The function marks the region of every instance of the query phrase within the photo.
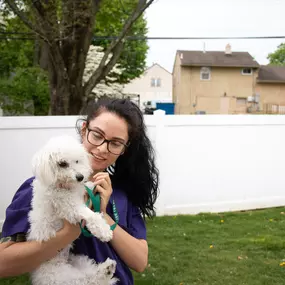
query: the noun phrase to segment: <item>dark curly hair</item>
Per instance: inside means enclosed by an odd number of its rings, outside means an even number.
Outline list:
[[[155,210],[154,205],[158,195],[159,172],[155,164],[155,154],[151,142],[146,133],[146,128],[142,112],[137,105],[128,99],[119,99],[103,98],[89,103],[87,110],[87,117],[85,120],[88,128],[89,123],[103,112],[111,112],[122,118],[127,122],[128,126],[129,144],[125,152],[117,159],[115,171],[111,177],[113,186],[119,188],[126,193],[131,202],[139,208],[144,217],[152,218],[155,214]]]

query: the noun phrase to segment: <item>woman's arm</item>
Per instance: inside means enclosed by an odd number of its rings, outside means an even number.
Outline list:
[[[58,232],[56,236],[45,242],[40,243],[35,241],[15,242],[8,241],[0,244],[0,278],[20,275],[26,273],[30,272],[37,268],[41,264],[57,255],[58,251],[65,247],[76,239],[80,234],[80,227],[77,225],[73,225],[65,222],[63,228]]]
[[[138,272],[144,271],[147,265],[148,261],[148,245],[146,241],[142,239],[138,239],[132,236],[123,229],[118,225],[117,225],[113,233],[113,238],[110,243],[120,257],[129,267]],[[96,186],[95,191],[100,193],[101,201],[101,210],[104,214],[105,218],[109,225],[114,224],[114,220],[107,214],[106,209],[111,195],[113,191],[110,177],[107,172],[99,172],[93,176],[93,181]]]
[[[148,245],[146,240],[142,239],[138,239],[134,237],[129,234],[123,229],[118,225],[117,225],[113,233],[113,238],[110,243],[120,257],[129,267],[138,272],[143,272],[148,264]],[[104,215],[109,225],[114,224],[114,220],[107,214]]]

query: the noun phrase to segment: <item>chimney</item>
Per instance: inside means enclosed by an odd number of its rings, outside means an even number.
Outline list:
[[[231,45],[229,44],[226,45],[225,54],[227,55],[231,55],[232,54]]]

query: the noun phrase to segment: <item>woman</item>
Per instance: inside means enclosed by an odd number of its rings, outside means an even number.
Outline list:
[[[158,184],[158,171],[154,162],[154,152],[147,135],[142,113],[136,105],[129,100],[115,99],[101,99],[91,105],[88,110],[86,119],[79,130],[83,144],[91,156],[91,164],[94,172],[91,178],[97,186],[96,191],[100,192],[101,202],[101,210],[110,226],[116,223],[111,201],[115,202],[120,221],[113,231],[113,239],[108,243],[104,243],[93,237],[86,237],[82,235],[79,225],[73,225],[65,221],[64,226],[55,237],[46,242],[40,243],[33,241],[25,241],[25,235],[29,228],[27,216],[31,206],[32,191],[31,184],[33,178],[28,179],[17,191],[12,202],[6,211],[6,219],[3,226],[2,239],[0,246],[0,277],[15,276],[31,271],[45,261],[55,256],[57,252],[73,241],[74,243],[73,253],[78,254],[84,254],[98,262],[102,262],[109,258],[116,260],[117,264],[115,276],[120,279],[120,284],[133,284],[133,279],[130,268],[138,272],[143,272],[148,262],[148,245],[146,239],[146,230],[144,217],[152,217],[154,213],[154,204],[157,198]],[[112,175],[108,175],[107,169],[111,170]]]

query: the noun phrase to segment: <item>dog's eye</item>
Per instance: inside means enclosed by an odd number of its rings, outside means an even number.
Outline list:
[[[77,159],[76,161],[77,165],[79,161]]]
[[[64,168],[68,167],[68,163],[65,161],[61,161],[57,163],[59,164],[58,165],[63,168]]]

